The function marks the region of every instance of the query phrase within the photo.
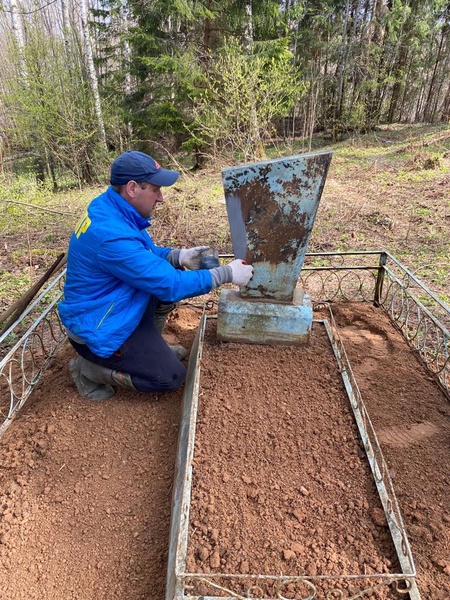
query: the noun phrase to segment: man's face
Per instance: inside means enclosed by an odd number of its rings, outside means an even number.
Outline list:
[[[139,213],[142,217],[146,219],[151,217],[157,204],[164,202],[163,193],[162,195],[161,187],[147,182],[139,183],[131,181],[127,185],[127,189],[129,196],[129,201]]]

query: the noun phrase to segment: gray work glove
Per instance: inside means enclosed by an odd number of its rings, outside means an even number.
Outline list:
[[[202,252],[209,249],[209,246],[199,246],[188,249],[181,249],[178,258],[180,266],[185,267],[191,270],[198,270],[202,268]]]
[[[213,282],[213,289],[225,283],[232,283],[239,286],[246,286],[253,274],[253,266],[249,265],[240,259],[236,259],[227,265],[214,268],[210,270]]]
[[[211,247],[201,252],[201,268],[210,270],[211,269],[220,266],[219,253],[217,249]]]

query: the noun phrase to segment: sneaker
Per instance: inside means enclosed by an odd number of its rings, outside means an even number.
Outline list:
[[[169,348],[173,351],[175,355],[180,361],[185,358],[188,354],[188,350],[181,345],[169,345]]]
[[[81,356],[78,356],[69,362],[69,372],[73,381],[77,388],[79,395],[90,400],[97,401],[102,401],[111,398],[115,393],[114,388],[110,385],[97,383],[87,378],[81,371],[83,360]]]

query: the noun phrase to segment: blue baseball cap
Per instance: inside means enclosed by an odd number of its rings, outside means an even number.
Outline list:
[[[133,180],[139,183],[144,182],[149,182],[158,186],[171,186],[176,182],[179,176],[179,172],[170,170],[163,169],[151,156],[139,151],[129,151],[124,153],[114,160],[111,167],[110,181],[111,185],[124,185]]]

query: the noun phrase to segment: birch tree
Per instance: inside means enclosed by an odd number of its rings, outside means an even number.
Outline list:
[[[19,72],[20,76],[24,78],[26,75],[23,57],[23,54],[25,46],[24,38],[23,23],[20,13],[17,1],[15,0],[10,0],[10,11],[12,27],[12,31],[17,48],[20,70]]]
[[[80,12],[84,41],[84,47],[86,59],[86,65],[89,79],[94,101],[95,112],[97,117],[99,138],[106,152],[107,149],[106,136],[104,123],[103,119],[102,108],[97,77],[93,57],[91,41],[89,29],[88,16],[88,5],[87,0],[80,0]]]

